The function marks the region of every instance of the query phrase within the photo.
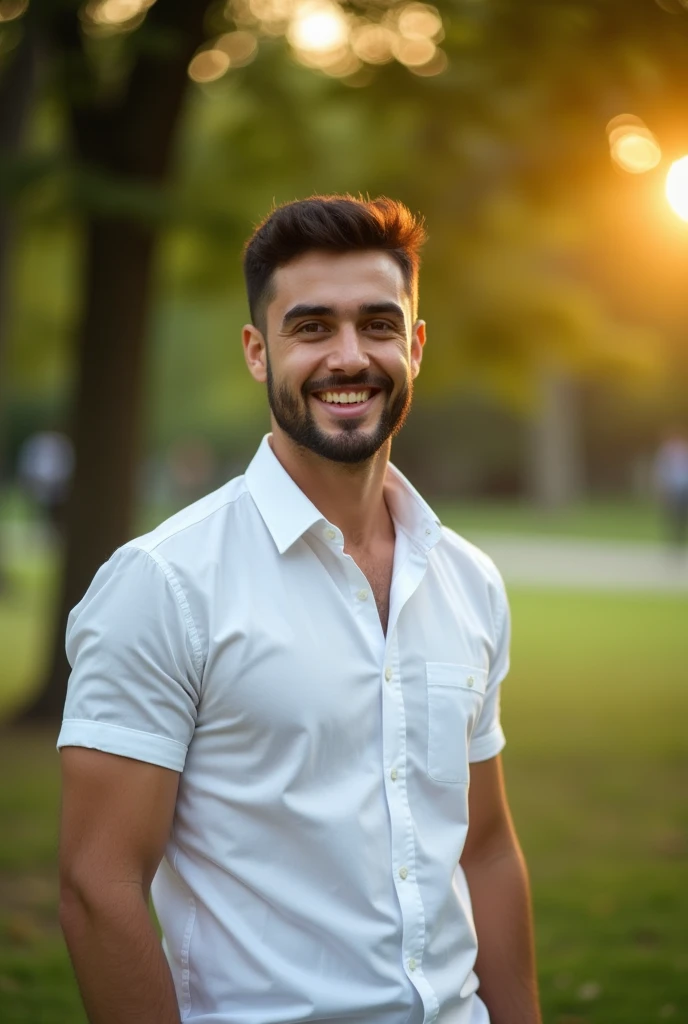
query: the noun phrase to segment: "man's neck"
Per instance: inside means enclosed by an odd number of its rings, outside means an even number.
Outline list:
[[[371,459],[359,464],[349,464],[334,462],[298,446],[278,428],[274,428],[269,443],[275,456],[297,485],[327,520],[339,528],[343,533],[346,550],[368,551],[380,544],[394,539],[394,528],[392,519],[384,499],[383,488],[392,442],[387,442]]]

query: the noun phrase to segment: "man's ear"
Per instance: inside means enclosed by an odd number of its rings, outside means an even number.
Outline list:
[[[414,325],[412,330],[410,356],[411,369],[413,378],[417,377],[420,370],[424,346],[426,341],[426,325],[424,321],[418,320]]]
[[[245,359],[250,373],[255,380],[260,383],[265,383],[267,379],[267,352],[266,343],[262,333],[254,325],[248,324],[242,328],[242,341]]]

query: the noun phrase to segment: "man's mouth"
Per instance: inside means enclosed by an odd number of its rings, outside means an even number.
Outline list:
[[[368,388],[357,390],[331,390],[314,393],[314,397],[327,404],[355,405],[367,402],[379,389]]]

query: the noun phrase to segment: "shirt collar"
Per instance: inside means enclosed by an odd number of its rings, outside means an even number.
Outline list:
[[[268,433],[263,439],[245,474],[247,487],[280,553],[284,554],[295,542],[317,523],[326,523],[325,517],[300,489],[278,460],[271,448]],[[429,551],[440,538],[440,521],[429,506],[398,469],[389,463],[384,485],[385,498],[396,525],[405,531],[416,544]]]

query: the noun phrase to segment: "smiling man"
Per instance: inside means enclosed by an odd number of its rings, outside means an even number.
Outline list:
[[[392,438],[406,419],[425,344],[425,325],[417,316],[418,257],[424,230],[403,205],[386,199],[369,202],[336,195],[291,203],[272,212],[245,249],[244,267],[252,322],[243,331],[244,352],[252,378],[266,385],[272,426],[245,474],[114,553],[69,619],[67,645],[72,671],[60,739],[64,778],[61,850],[61,920],[90,1021],[96,1024],[295,1024],[307,1021],[374,1024],[539,1024],[527,874],[508,810],[500,762],[499,688],[509,665],[509,612],[502,580],[488,557],[446,527],[389,460]],[[162,947],[147,910],[150,890],[164,936]]]

